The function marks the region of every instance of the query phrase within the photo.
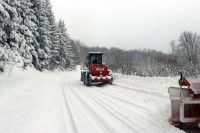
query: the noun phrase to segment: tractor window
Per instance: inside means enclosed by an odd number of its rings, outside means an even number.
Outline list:
[[[91,63],[100,64],[102,64],[102,55],[100,54],[93,54],[95,55],[91,55]]]

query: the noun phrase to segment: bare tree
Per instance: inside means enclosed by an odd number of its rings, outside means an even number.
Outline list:
[[[177,67],[182,70],[186,71],[188,74],[189,75],[196,75],[200,74],[199,72],[200,62],[199,58],[200,56],[200,36],[196,33],[190,32],[186,32],[185,30],[180,36],[177,43],[174,41],[173,41],[170,43],[171,47],[172,55],[177,61]]]

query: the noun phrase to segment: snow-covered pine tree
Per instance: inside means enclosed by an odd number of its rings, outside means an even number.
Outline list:
[[[6,24],[10,20],[10,16],[6,9],[7,7],[8,9],[7,5],[8,6],[4,1],[0,0],[0,71],[3,72],[5,68],[6,52],[7,49],[10,49],[8,44],[7,41],[7,36],[5,32],[4,28]],[[9,8],[11,8],[10,6]]]
[[[65,50],[67,53],[68,57],[70,60],[70,66],[68,66],[72,69],[74,69],[76,65],[75,60],[76,55],[75,52],[75,48],[73,42],[73,40],[71,39],[69,39],[65,48]]]
[[[72,61],[72,67],[74,67],[78,64],[80,63],[80,51],[79,46],[80,42],[75,40],[70,39],[70,43],[68,44],[67,49],[69,54],[68,54],[70,58]]]
[[[16,5],[17,7],[18,3],[16,0],[0,0],[1,7],[1,14],[2,14],[1,18],[3,22],[1,24],[1,38],[2,36],[1,43],[1,51],[3,51],[3,54],[1,54],[1,59],[0,59],[2,63],[1,64],[1,71],[4,71],[5,67],[6,66],[8,65],[12,67],[15,64],[22,66],[23,64],[23,62],[19,52],[19,45],[22,37],[19,33],[18,35],[19,28],[19,24],[20,18],[19,20],[18,14],[16,10]]]
[[[31,65],[33,64],[37,69],[39,65],[39,62],[36,50],[34,46],[34,43],[35,37],[33,33],[35,33],[37,29],[37,25],[36,23],[37,21],[34,10],[32,9],[33,5],[30,0],[25,0],[27,1],[22,0],[18,0],[18,3],[16,8],[19,16],[18,19],[20,20],[19,23],[19,30],[18,34],[19,34],[22,36],[20,44],[19,51],[21,55],[23,60],[24,66],[25,68],[27,65]]]
[[[49,29],[50,25],[47,16],[47,5],[45,0],[34,0],[32,1],[34,6],[33,7],[34,10],[38,21],[37,26],[38,26],[37,30],[38,34],[36,37],[35,43],[38,43],[39,47],[37,51],[38,52],[38,56],[40,63],[41,69],[49,69],[49,63],[52,57],[51,52],[52,47],[51,45],[51,41],[48,29]]]
[[[63,21],[60,19],[58,23],[57,33],[58,33],[59,42],[60,46],[59,50],[60,56],[60,68],[62,69],[66,69],[70,67],[71,67],[71,62],[73,61],[69,58],[67,46],[69,45],[70,41],[70,39],[67,33],[67,29],[66,29],[64,21]]]
[[[50,63],[50,69],[52,70],[58,68],[60,64],[60,58],[59,49],[60,47],[58,38],[57,27],[55,20],[55,18],[54,13],[53,13],[51,4],[49,0],[46,0],[47,8],[46,15],[48,19],[50,25],[48,29],[49,33],[49,36],[51,40],[52,52],[52,57]]]

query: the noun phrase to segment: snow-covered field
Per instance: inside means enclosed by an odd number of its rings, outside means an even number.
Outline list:
[[[169,114],[169,105],[168,86],[178,86],[177,82],[178,78],[165,78],[159,77],[155,78],[147,77],[123,76],[115,73],[115,79],[113,85],[95,85],[88,87],[84,86],[80,80],[80,71],[58,72],[40,72],[31,69],[24,71],[15,68],[11,76],[4,75],[0,75],[0,133],[183,133],[185,132],[173,126],[168,122]]]

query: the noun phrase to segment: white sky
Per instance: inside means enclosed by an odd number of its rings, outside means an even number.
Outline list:
[[[61,18],[65,21],[67,28],[71,38],[80,40],[89,46],[112,47],[118,47],[124,49],[143,49],[143,48],[159,50],[166,52],[170,51],[169,50],[169,42],[174,39],[178,39],[178,38],[183,31],[189,31],[196,32],[200,33],[200,0],[50,0],[57,20]]]

